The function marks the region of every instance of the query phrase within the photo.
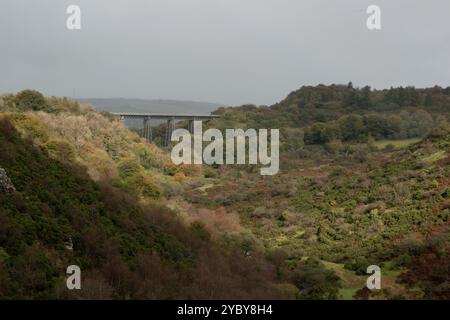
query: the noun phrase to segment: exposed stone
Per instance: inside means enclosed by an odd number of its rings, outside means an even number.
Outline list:
[[[16,190],[13,184],[10,179],[7,175],[5,169],[4,169],[0,167],[0,192],[2,191],[7,193],[11,193],[16,191]]]

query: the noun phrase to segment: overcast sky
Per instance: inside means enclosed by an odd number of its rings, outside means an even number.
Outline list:
[[[435,85],[450,86],[450,1],[444,0],[159,0],[0,0],[0,92],[14,92],[26,88],[38,89],[47,95],[86,97],[120,97],[178,99],[215,102],[233,105],[246,103],[271,104],[282,99],[291,91],[307,85],[353,82],[357,86],[369,85],[378,88],[400,85],[430,86]],[[382,11],[382,31],[369,31],[366,26],[366,10],[369,4],[378,4]],[[80,5],[82,12],[82,30],[71,31],[66,28],[66,8],[71,4]]]

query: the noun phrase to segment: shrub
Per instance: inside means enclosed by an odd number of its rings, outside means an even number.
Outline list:
[[[40,120],[40,119],[33,114],[10,113],[6,115],[6,118],[25,136],[29,137],[34,140],[38,140],[42,142],[46,142],[48,140],[49,136],[47,129],[44,125]]]
[[[14,111],[16,110],[15,103],[15,95],[11,94],[3,94],[5,95],[0,95],[0,111],[5,112],[9,112]]]
[[[141,174],[143,170],[141,166],[138,161],[134,158],[127,158],[119,162],[118,166],[119,174],[120,178],[125,179]]]
[[[0,263],[4,263],[8,261],[9,260],[9,256],[5,250],[1,247],[0,248]]]
[[[334,139],[324,145],[327,151],[333,154],[338,154],[342,152],[344,150],[344,146],[341,140],[337,139]]]
[[[173,176],[179,171],[180,167],[178,166],[177,166],[171,162],[165,162],[163,166],[163,170],[164,174],[171,176]]]
[[[205,227],[204,224],[198,221],[194,221],[191,225],[190,228],[194,234],[200,238],[200,239],[205,241],[209,241],[211,237],[211,235]]]
[[[143,144],[141,143],[134,145],[133,152],[139,160],[139,164],[146,169],[148,169],[159,166],[159,164],[158,160],[155,155],[150,152],[149,148],[148,148]]]
[[[186,175],[182,172],[179,172],[175,174],[174,179],[174,180],[178,182],[182,182],[187,179]]]
[[[160,192],[159,188],[155,185],[147,178],[145,178],[143,182],[142,189],[142,194],[145,198],[146,197],[154,199],[158,199],[160,196]]]
[[[66,139],[60,138],[50,138],[44,146],[48,152],[50,156],[57,159],[61,161],[74,161],[76,157],[76,151],[73,145],[69,143]]]
[[[331,270],[327,270],[320,262],[309,260],[302,264],[294,270],[293,280],[299,291],[298,299],[305,299],[321,300],[325,299],[338,299],[338,292],[341,285],[339,277]]]
[[[103,178],[109,179],[117,177],[118,174],[115,162],[114,162],[104,150],[93,148],[84,148],[85,150],[81,150],[80,155],[82,158],[84,163],[88,168],[89,175],[95,180],[97,181]]]
[[[24,90],[16,94],[15,99],[15,103],[18,109],[22,111],[48,111],[49,107],[45,98],[40,92],[33,90]]]
[[[344,267],[349,270],[355,271],[356,274],[361,275],[365,275],[367,267],[371,265],[367,259],[366,257],[360,256],[355,259],[351,260],[346,263]]]
[[[207,167],[208,168],[204,169],[204,177],[207,178],[217,178],[219,176],[216,169],[215,171],[213,168]]]

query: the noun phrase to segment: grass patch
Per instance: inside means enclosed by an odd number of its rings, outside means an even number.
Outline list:
[[[429,163],[432,163],[442,159],[446,157],[447,156],[447,152],[443,150],[436,152],[422,159],[422,161]]]
[[[405,148],[413,144],[420,142],[423,138],[410,138],[410,139],[390,140],[383,140],[375,141],[375,146],[380,150],[385,149],[388,145],[392,145],[395,149],[400,149]]]
[[[343,288],[339,290],[339,296],[341,300],[355,300],[354,296],[355,294],[360,288]]]
[[[199,190],[204,195],[208,195],[208,194],[207,190],[213,188],[214,186],[214,184],[206,184],[196,189]]]

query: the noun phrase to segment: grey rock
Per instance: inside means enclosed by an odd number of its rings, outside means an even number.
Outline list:
[[[0,167],[0,192],[2,191],[7,193],[11,193],[16,191],[16,190],[13,184],[5,171],[6,170]]]

